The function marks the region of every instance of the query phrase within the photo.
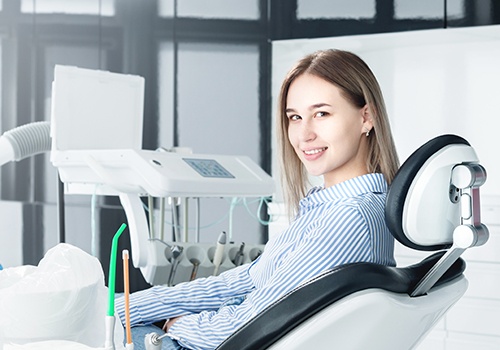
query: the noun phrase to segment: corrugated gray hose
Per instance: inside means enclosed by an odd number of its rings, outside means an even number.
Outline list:
[[[27,124],[20,126],[5,132],[2,136],[9,140],[14,151],[14,160],[18,161],[27,157],[51,150],[50,125],[50,122],[46,121],[40,121]]]

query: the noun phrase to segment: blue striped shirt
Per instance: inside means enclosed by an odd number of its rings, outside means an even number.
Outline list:
[[[393,256],[394,240],[385,224],[384,209],[387,185],[382,174],[367,174],[327,188],[315,187],[300,202],[299,215],[285,231],[268,242],[261,256],[252,263],[234,268],[216,277],[202,278],[173,287],[155,286],[146,290],[133,293],[130,297],[131,325],[148,324],[184,314],[168,331],[182,346],[192,349],[212,349],[281,296],[328,269],[338,265],[354,262],[371,262],[387,265],[396,265]],[[122,321],[125,319],[123,300],[119,298],[116,302],[116,310]]]

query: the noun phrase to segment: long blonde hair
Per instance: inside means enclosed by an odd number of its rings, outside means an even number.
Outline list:
[[[286,115],[286,102],[289,88],[292,82],[299,76],[306,73],[319,77],[331,83],[341,89],[343,96],[355,106],[361,108],[367,104],[373,118],[373,127],[368,138],[368,149],[367,168],[370,173],[382,173],[386,180],[390,184],[399,166],[399,162],[392,135],[382,92],[376,78],[366,63],[359,57],[351,52],[331,49],[318,51],[303,58],[289,72],[282,84],[278,102],[277,127],[278,145],[280,156],[283,193],[289,214],[293,215],[297,213],[300,199],[305,196],[308,185],[308,179],[306,170],[293,148],[288,137],[288,128],[289,120]]]

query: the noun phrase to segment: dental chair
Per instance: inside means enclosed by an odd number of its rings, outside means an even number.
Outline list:
[[[415,348],[439,320],[465,293],[468,283],[464,275],[465,263],[459,256],[468,248],[484,244],[489,238],[488,228],[480,222],[479,187],[486,181],[486,172],[479,163],[474,150],[466,140],[456,135],[442,135],[427,142],[413,153],[400,168],[390,187],[386,202],[386,221],[394,237],[405,246],[424,252],[433,252],[420,262],[407,267],[391,267],[368,263],[354,263],[334,268],[307,282],[281,298],[237,331],[219,346],[217,350],[306,349],[365,349],[402,350]]]

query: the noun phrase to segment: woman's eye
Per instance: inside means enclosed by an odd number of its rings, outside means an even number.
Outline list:
[[[294,121],[301,119],[302,118],[298,115],[290,115],[288,116],[289,120]]]
[[[315,117],[323,117],[327,116],[327,113],[325,112],[317,112],[315,115]]]

